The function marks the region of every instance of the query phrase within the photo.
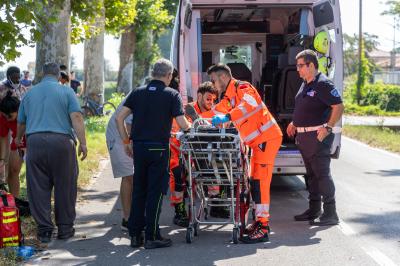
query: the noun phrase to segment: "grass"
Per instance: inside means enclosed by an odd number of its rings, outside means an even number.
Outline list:
[[[347,102],[345,102],[345,114],[349,115],[366,116],[392,116],[392,117],[396,116],[400,116],[400,112],[390,112],[382,110],[377,106],[372,105],[364,106],[360,106],[356,104]]]
[[[367,144],[371,146],[380,148],[394,152],[400,153],[400,131],[396,131],[386,127],[376,126],[354,126],[346,125],[343,130],[344,134],[349,137],[356,139]]]

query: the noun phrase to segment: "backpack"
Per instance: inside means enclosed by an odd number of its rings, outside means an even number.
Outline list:
[[[9,247],[13,247],[20,246],[23,242],[23,237],[21,231],[21,223],[19,215],[19,211],[16,206],[14,197],[9,193],[3,190],[0,190],[0,248]]]

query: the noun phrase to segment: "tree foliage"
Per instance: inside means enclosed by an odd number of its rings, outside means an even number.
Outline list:
[[[388,10],[385,11],[381,14],[388,15],[400,16],[400,2],[397,0],[389,0],[391,1],[386,1],[386,5],[388,5]]]
[[[358,55],[358,44],[359,42],[358,35],[354,34],[353,37],[347,34],[343,34],[344,42],[344,65],[345,75],[348,76],[354,74],[358,72],[358,64],[359,60]],[[370,59],[369,55],[372,51],[376,49],[379,44],[378,40],[378,36],[366,33],[364,32],[363,37],[364,57],[369,66],[371,72],[373,72],[377,67]]]
[[[43,24],[45,21],[49,22],[56,21],[58,12],[57,12],[62,6],[63,0],[4,0],[0,2],[0,65],[2,65],[6,62],[15,60],[20,54],[18,47],[29,45],[33,46],[35,41],[40,40],[40,33],[36,26]],[[52,6],[52,10],[50,18],[44,11],[44,7]]]

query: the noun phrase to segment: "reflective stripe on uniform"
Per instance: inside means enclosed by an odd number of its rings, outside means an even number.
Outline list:
[[[269,209],[270,205],[268,204],[256,204],[256,207],[255,214],[257,218],[263,217],[261,218],[269,218]]]
[[[235,98],[233,98],[230,100],[231,106],[233,108],[235,108]]]
[[[254,109],[254,110],[246,114],[245,112],[243,116],[243,117],[240,118],[234,121],[232,121],[236,124],[240,124],[243,120],[247,119],[258,112],[258,111],[262,110],[262,109],[264,105],[263,103],[259,105]],[[242,109],[241,111],[243,112]]]
[[[274,125],[275,125],[276,122],[274,120],[270,120],[269,122],[263,125],[263,126],[256,130],[251,133],[244,138],[243,141],[246,143],[251,141],[260,135],[265,131],[267,130]]]
[[[247,111],[245,107],[243,105],[239,105],[238,108],[242,113],[244,115],[246,115]]]

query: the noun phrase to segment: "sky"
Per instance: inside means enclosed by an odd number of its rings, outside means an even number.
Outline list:
[[[380,44],[378,48],[382,50],[388,51],[392,50],[393,46],[394,33],[393,26],[393,17],[380,15],[386,8],[385,4],[386,0],[363,0],[363,31],[368,33],[378,35]],[[340,0],[341,10],[341,15],[343,32],[351,35],[358,32],[359,0]],[[119,40],[111,36],[105,36],[105,59],[109,61],[112,69],[117,70],[119,65],[119,57],[118,53],[119,47]],[[11,65],[16,65],[23,70],[27,68],[27,63],[35,60],[35,48],[24,47],[20,49],[22,56],[14,62],[7,63],[0,69],[4,69]],[[71,46],[71,52],[75,59],[78,68],[83,69],[83,44]],[[396,31],[397,46],[400,46],[400,31],[398,28]]]

